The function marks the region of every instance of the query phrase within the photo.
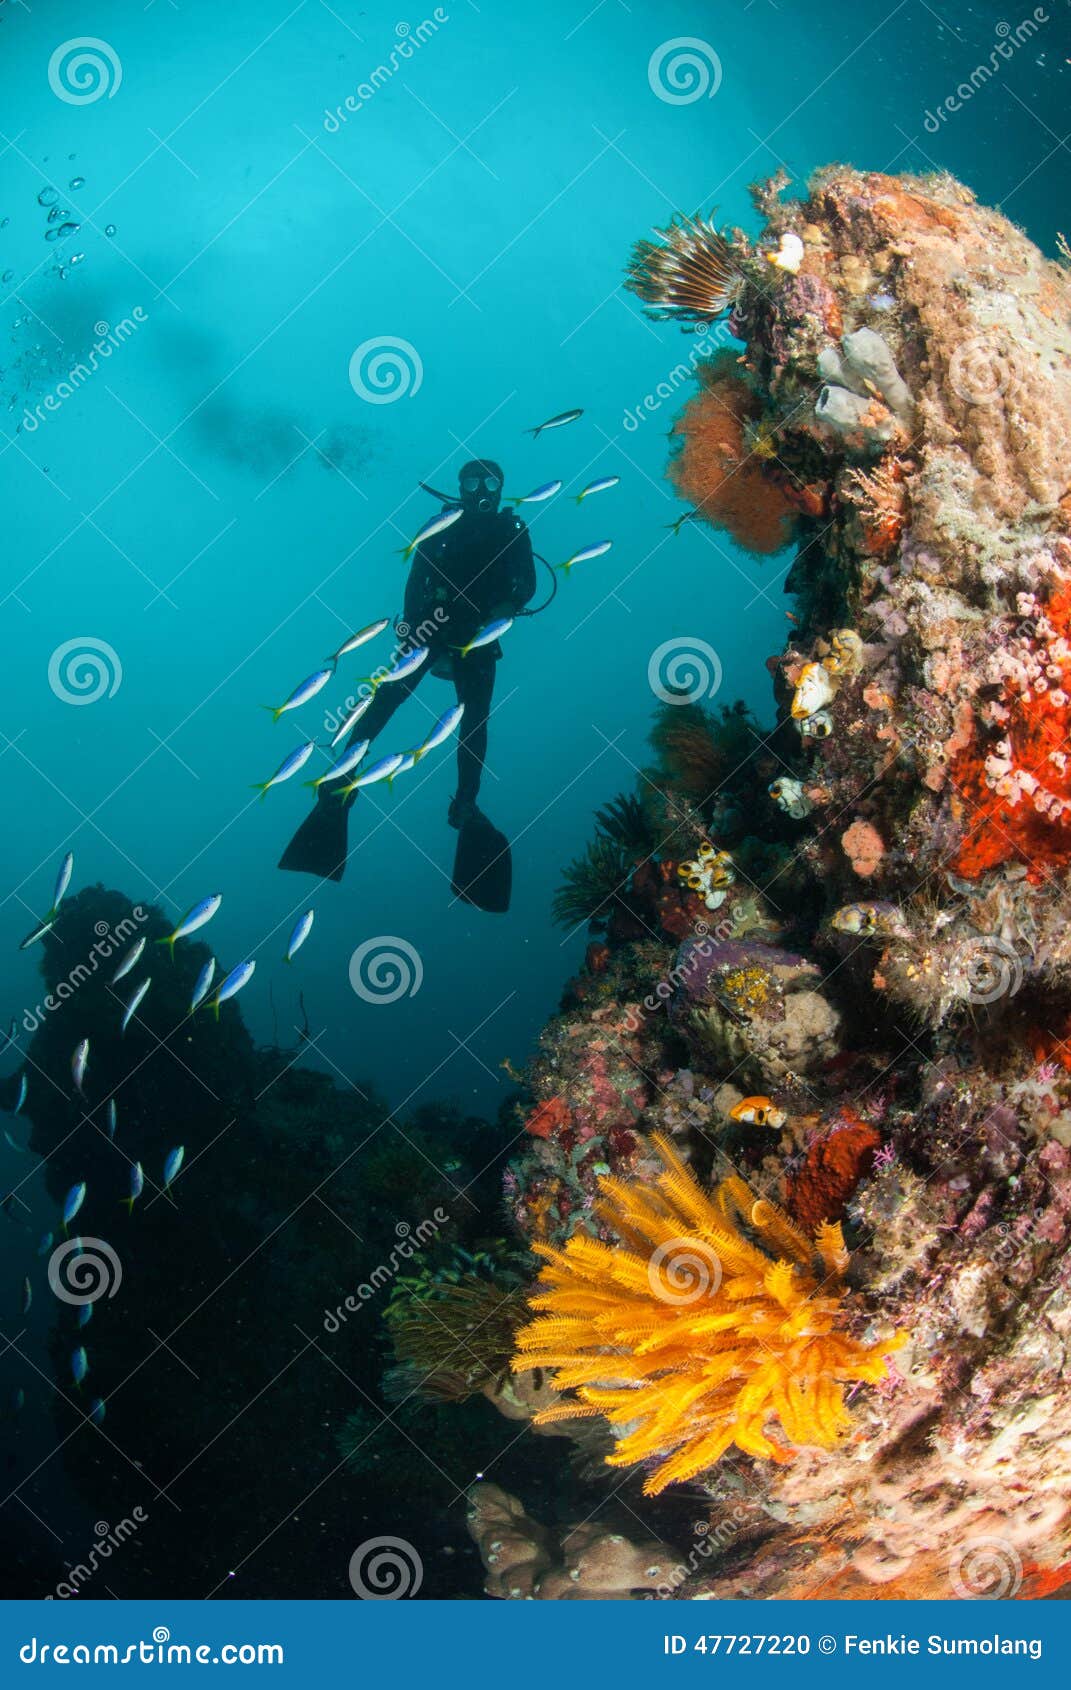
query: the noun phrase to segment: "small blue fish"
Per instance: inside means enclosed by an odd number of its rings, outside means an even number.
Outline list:
[[[397,772],[403,759],[403,753],[392,753],[380,759],[355,780],[340,789],[339,796],[344,797],[350,793],[363,787],[384,780],[390,781]]]
[[[255,970],[256,962],[250,960],[240,964],[228,974],[221,984],[212,1000],[212,1006],[217,1020],[219,1019],[220,1007],[222,1003],[235,996],[248,982]]]
[[[44,1256],[51,1251],[54,1241],[54,1234],[51,1232],[46,1232],[42,1236],[39,1242],[36,1254],[39,1258]]]
[[[167,944],[173,958],[175,942],[179,939],[188,936],[205,925],[214,917],[222,903],[222,894],[213,894],[201,900],[190,909],[170,935],[155,942],[162,944]]]
[[[617,475],[609,475],[595,480],[590,483],[575,497],[575,501],[579,506],[585,498],[591,495],[602,491],[611,489],[619,484],[621,478]]]
[[[580,418],[583,414],[583,408],[575,408],[556,415],[536,427],[523,430],[536,438],[544,431],[558,428],[566,425]]]
[[[64,858],[56,879],[52,905],[45,919],[50,922],[54,920],[70,883],[73,871],[74,859],[73,852],[69,851]]]
[[[53,917],[48,917],[40,923],[20,942],[19,951],[25,951],[52,929],[54,922]]]
[[[588,561],[603,555],[611,549],[612,541],[605,541],[585,547],[575,553],[563,563],[554,567],[562,570],[567,574],[578,563]]]
[[[463,513],[462,507],[450,507],[426,522],[414,538],[406,547],[399,549],[399,554],[407,561],[421,544],[443,532],[457,521]]]
[[[374,698],[374,688],[368,695],[360,700],[343,722],[330,742],[330,748],[333,749],[352,729],[370,707]]]
[[[114,1097],[108,1100],[106,1115],[106,1128],[109,1139],[114,1141],[117,1123],[117,1106]]]
[[[112,977],[111,984],[115,985],[134,969],[143,952],[146,944],[146,938],[142,936],[125,956],[116,972]]]
[[[465,705],[456,703],[443,714],[425,740],[413,753],[414,761],[419,762],[423,756],[443,743],[457,728],[464,714]]]
[[[273,714],[273,721],[278,721],[282,714],[302,706],[316,696],[331,678],[334,672],[333,667],[327,667],[315,672],[298,685],[281,706],[263,706]]]
[[[365,677],[374,688],[384,684],[389,684],[406,678],[420,668],[429,655],[429,648],[425,646],[416,646],[400,658],[393,668],[375,677]]]
[[[23,1284],[22,1315],[24,1315],[29,1312],[32,1302],[32,1285],[29,1278],[25,1276]]]
[[[380,618],[350,636],[336,652],[325,660],[335,668],[341,659],[378,636],[389,624],[390,618]]]
[[[144,1186],[144,1174],[141,1162],[137,1161],[131,1166],[129,1196],[121,1201],[128,1206],[128,1211],[131,1215],[134,1204],[143,1192]]]
[[[84,1202],[87,1190],[87,1183],[83,1181],[73,1186],[69,1191],[65,1199],[63,1210],[63,1223],[65,1230],[80,1210]]]
[[[511,503],[517,506],[542,502],[548,500],[560,491],[563,484],[560,479],[543,484],[525,496],[505,496],[505,502]]]
[[[216,968],[216,961],[214,957],[210,957],[201,970],[196,981],[190,1004],[190,1013],[194,1012],[205,998],[213,980]]]
[[[84,1080],[88,1064],[89,1048],[89,1041],[87,1037],[78,1043],[72,1056],[71,1063],[72,1078],[76,1091],[84,1098]]]
[[[683,524],[688,521],[699,517],[699,510],[691,510],[685,512],[673,522],[664,526],[676,535],[678,535]]]
[[[252,783],[252,789],[258,791],[262,800],[269,789],[288,780],[303,767],[316,748],[314,740],[305,743],[288,755],[269,779],[262,782]]]
[[[79,1346],[71,1355],[71,1371],[73,1380],[76,1387],[80,1387],[89,1370],[87,1354],[84,1346]]]
[[[106,1410],[104,1401],[100,1397],[96,1397],[91,1403],[88,1410],[87,1416],[91,1423],[99,1426],[105,1418]]]
[[[314,920],[314,911],[310,909],[302,915],[294,927],[289,939],[284,961],[290,963],[307,938],[312,928]]]
[[[483,626],[464,646],[456,648],[462,657],[467,656],[469,652],[487,646],[506,634],[513,625],[513,617],[500,617]]]
[[[81,1329],[88,1325],[93,1313],[93,1306],[91,1302],[80,1305],[76,1319],[76,1328]]]
[[[172,1149],[165,1158],[163,1173],[163,1189],[166,1191],[180,1172],[184,1158],[184,1146],[180,1145]]]
[[[132,995],[126,1007],[120,1030],[120,1037],[124,1034],[129,1024],[150,988],[152,982],[151,977],[147,977],[144,981],[140,983]]]
[[[16,1101],[11,1113],[17,1116],[21,1111],[26,1100],[28,1089],[28,1081],[26,1072],[24,1069],[20,1075]]]
[[[367,739],[359,742],[348,751],[323,775],[304,784],[316,789],[325,784],[340,778],[352,771],[367,753],[371,741]]]

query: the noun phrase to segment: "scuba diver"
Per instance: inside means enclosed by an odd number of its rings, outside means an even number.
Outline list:
[[[426,643],[429,658],[401,680],[377,687],[370,705],[353,729],[348,745],[364,739],[374,742],[403,702],[428,673],[453,680],[458,703],[464,707],[457,748],[458,786],[449,806],[448,821],[459,833],[452,888],[459,897],[485,910],[504,912],[509,906],[512,867],[508,842],[476,806],[487,748],[487,727],[501,647],[497,641],[462,654],[460,649],[491,621],[520,614],[535,594],[536,572],[527,525],[512,511],[500,509],[503,474],[496,462],[482,458],[465,464],[459,475],[459,495],[456,500],[427,487],[447,511],[461,506],[462,515],[441,532],[421,543],[415,552],[404,596],[403,622],[408,650]],[[318,788],[316,806],[288,844],[278,867],[340,881],[347,859],[347,816],[356,793],[342,799],[327,785]]]

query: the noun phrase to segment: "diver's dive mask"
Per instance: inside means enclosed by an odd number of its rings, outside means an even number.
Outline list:
[[[501,494],[503,479],[499,465],[489,462],[474,461],[464,466],[459,475],[459,487],[462,505],[467,511],[488,514],[497,511]]]

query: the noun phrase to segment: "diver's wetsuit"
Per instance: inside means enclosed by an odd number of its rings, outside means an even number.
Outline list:
[[[378,687],[373,703],[355,729],[351,741],[375,738],[428,671],[453,678],[457,699],[465,711],[459,730],[457,807],[473,806],[477,798],[486,754],[487,727],[500,648],[498,642],[461,656],[459,651],[490,619],[514,614],[530,602],[537,584],[528,527],[515,513],[500,510],[487,513],[466,511],[459,520],[417,551],[406,588],[403,612],[408,644],[427,644],[430,658],[410,678]]]
[[[489,620],[521,610],[535,594],[536,575],[527,525],[512,512],[467,510],[453,525],[417,551],[405,591],[403,651],[422,644],[430,651],[423,665],[402,681],[379,684],[371,704],[346,743],[376,739],[402,703],[430,671],[453,679],[458,701],[466,707],[458,730],[458,793],[451,808],[451,819],[459,826],[474,812],[486,755],[488,721],[500,648],[497,642],[461,656],[459,651]],[[346,858],[346,816],[356,794],[342,798],[333,782],[318,787],[317,804],[284,853],[279,866],[341,880]]]

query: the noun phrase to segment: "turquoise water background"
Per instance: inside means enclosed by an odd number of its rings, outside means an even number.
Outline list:
[[[833,159],[891,171],[949,168],[1051,250],[1066,207],[1066,7],[1051,0],[1046,22],[955,115],[932,114],[1018,17],[996,6],[699,4],[454,3],[434,14],[340,1],[125,4],[0,6],[4,88],[0,192],[4,660],[0,945],[7,960],[0,1017],[18,1016],[39,997],[35,955],[15,947],[47,903],[63,851],[75,850],[75,887],[99,881],[179,915],[208,891],[225,894],[212,934],[222,964],[258,960],[242,1006],[257,1039],[294,1043],[301,988],[315,1045],[302,1058],[379,1091],[393,1107],[436,1096],[492,1113],[508,1085],[501,1060],[522,1061],[584,949],[548,917],[561,866],[586,844],[594,807],[631,785],[646,758],[652,650],[679,635],[713,642],[723,668],[722,700],[742,696],[769,720],[767,657],[784,642],[786,556],[755,560],[706,529],[665,530],[683,508],[663,479],[667,432],[688,388],[670,373],[694,344],[670,326],[650,324],[619,282],[632,242],[680,208],[755,227],[746,184],[785,165],[796,182]],[[514,842],[516,895],[508,917],[480,916],[450,898],[452,750],[444,749],[394,788],[363,795],[351,819],[352,857],[343,886],[318,887],[274,868],[309,796],[295,782],[259,803],[251,789],[334,708],[363,668],[353,660],[314,704],[274,725],[265,713],[356,626],[399,611],[406,568],[396,553],[432,509],[417,479],[447,486],[471,452],[497,456],[515,494],[560,475],[567,493],[531,517],[536,548],[554,563],[589,541],[613,539],[612,553],[573,572],[546,614],[515,626],[501,661],[483,805]],[[400,937],[419,956],[420,990],[387,1004],[366,1003],[350,989],[349,956],[364,939]],[[652,87],[651,56],[674,37],[698,37],[719,60],[714,96],[672,104]],[[48,68],[58,47],[88,34],[111,49],[108,92],[81,104],[60,96]],[[404,396],[373,404],[349,380],[354,349],[379,337],[410,343]],[[85,638],[105,644],[105,696],[72,704],[48,677],[58,649]],[[429,679],[380,748],[415,744],[453,694]],[[71,397],[44,402],[99,337],[126,323],[121,342]],[[65,242],[48,242],[40,192],[51,185],[80,227]],[[292,970],[280,961],[293,919],[312,904],[318,924]],[[580,423],[534,441],[522,431],[568,406],[585,407]],[[565,495],[604,473],[622,484],[577,509]]]

